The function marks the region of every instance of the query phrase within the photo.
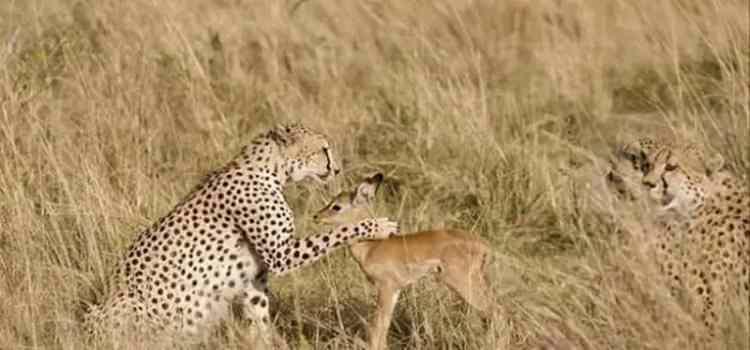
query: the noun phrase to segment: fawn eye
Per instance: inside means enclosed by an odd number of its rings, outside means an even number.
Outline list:
[[[665,167],[665,171],[673,171],[677,169],[678,167],[678,165],[676,164],[667,164]]]
[[[335,211],[340,211],[341,209],[341,205],[340,207],[337,203],[336,205],[332,206],[332,209]]]

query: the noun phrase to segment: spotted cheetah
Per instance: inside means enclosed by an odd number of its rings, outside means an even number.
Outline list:
[[[695,313],[699,315],[711,334],[715,333],[722,311],[731,300],[748,300],[748,271],[750,264],[750,194],[745,186],[731,175],[720,170],[724,161],[719,157],[709,157],[694,145],[661,143],[644,138],[625,145],[617,154],[618,161],[608,176],[615,184],[618,191],[637,197],[644,194],[656,202],[659,227],[653,236],[657,259],[675,295],[685,295]]]
[[[662,209],[674,212],[679,219],[665,221],[664,234],[665,239],[657,249],[666,258],[664,268],[667,275],[673,282],[681,285],[686,291],[693,307],[711,332],[715,330],[725,306],[733,300],[747,301],[750,296],[750,191],[739,181],[727,173],[715,173],[711,176],[682,165],[682,160],[671,149],[663,149],[648,157],[650,166],[642,181],[649,189],[650,195],[664,205]],[[745,308],[740,314],[747,314],[747,303],[740,302],[739,306]]]
[[[130,247],[113,276],[111,292],[101,305],[92,307],[85,320],[86,328],[95,335],[142,334],[150,338],[155,334],[171,335],[166,338],[199,339],[216,323],[228,316],[232,305],[239,305],[244,317],[251,319],[266,342],[270,341],[267,279],[269,275],[282,275],[314,262],[339,247],[363,239],[384,239],[396,233],[397,224],[384,218],[365,220],[304,238],[296,238],[292,212],[283,194],[286,184],[309,178],[323,182],[340,172],[325,136],[297,124],[278,126],[258,136],[227,164],[210,175],[170,212],[140,234]]]

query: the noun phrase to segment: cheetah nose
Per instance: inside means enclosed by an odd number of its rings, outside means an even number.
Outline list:
[[[650,189],[652,189],[656,187],[656,182],[648,178],[644,178],[641,183]]]
[[[621,178],[614,173],[613,171],[609,171],[606,176],[606,180],[610,182],[620,182]]]

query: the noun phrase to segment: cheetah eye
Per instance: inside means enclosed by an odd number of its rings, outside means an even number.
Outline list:
[[[649,163],[643,162],[645,163],[641,164],[641,170],[644,174],[648,174],[649,173],[651,168]]]
[[[340,206],[337,204],[335,205],[331,208],[335,211],[339,211],[341,210],[341,206]]]

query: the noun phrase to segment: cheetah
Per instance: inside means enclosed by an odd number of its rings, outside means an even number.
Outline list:
[[[664,227],[664,241],[657,249],[665,259],[664,270],[671,281],[680,285],[687,293],[693,309],[697,311],[709,331],[713,333],[720,322],[722,311],[734,300],[740,301],[741,315],[747,315],[747,302],[750,295],[750,191],[739,181],[727,173],[715,172],[713,176],[682,166],[682,160],[671,149],[661,149],[648,158],[650,166],[643,178],[643,183],[648,187],[651,197],[663,204],[662,211],[672,211],[679,219],[666,221]]]
[[[272,330],[269,324],[269,303],[267,281],[269,275],[281,275],[294,271],[323,257],[339,247],[363,239],[383,239],[397,233],[397,224],[385,218],[369,219],[353,224],[341,225],[327,232],[296,239],[292,212],[283,194],[285,185],[310,178],[323,183],[340,172],[325,136],[298,124],[278,125],[253,139],[233,160],[207,177],[166,215],[138,235],[119,264],[113,276],[110,292],[102,304],[92,307],[85,320],[85,327],[94,338],[108,331],[110,335],[145,336],[152,340],[155,334],[179,340],[199,341],[217,323],[228,316],[233,305],[239,306],[242,316],[253,321],[260,333],[262,340],[268,344]]]
[[[729,173],[722,171],[723,159],[719,156],[709,157],[694,145],[661,143],[645,138],[627,144],[618,151],[619,161],[607,176],[618,191],[636,197],[644,195],[656,203],[656,218],[659,223],[654,239],[656,257],[674,295],[682,295],[686,297],[694,313],[698,315],[713,338],[722,311],[729,302],[739,299],[741,308],[748,306],[741,301],[748,299],[748,275],[750,251],[750,191]]]

